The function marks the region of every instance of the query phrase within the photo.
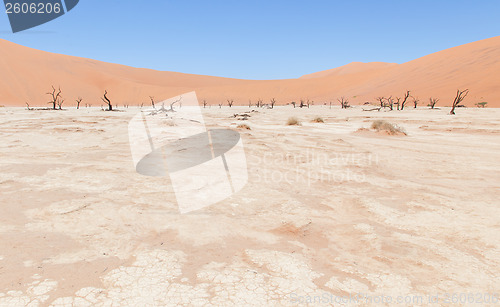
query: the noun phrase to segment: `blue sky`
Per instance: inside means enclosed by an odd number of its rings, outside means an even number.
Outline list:
[[[500,35],[500,1],[428,0],[405,0],[283,1],[279,0],[229,1],[151,0],[147,1],[113,0],[80,0],[79,4],[69,13],[53,21],[27,31],[12,34],[6,14],[0,12],[0,38],[37,49],[139,67],[199,74],[248,79],[272,79],[295,78],[305,74],[337,67],[355,61],[367,62],[374,61],[402,63],[447,48]]]

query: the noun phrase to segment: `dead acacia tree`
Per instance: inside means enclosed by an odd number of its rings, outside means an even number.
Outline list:
[[[276,100],[277,99],[273,98],[269,101],[271,102],[270,106],[271,104],[271,109],[273,109],[276,103]]]
[[[109,111],[113,111],[113,107],[111,102],[107,96],[107,90],[105,90],[105,92],[103,96],[103,98],[101,98],[103,102],[107,104],[108,108],[107,110]]]
[[[232,99],[227,99],[228,106],[231,107],[232,107],[232,106],[234,102],[234,100]]]
[[[149,98],[150,98],[153,109],[155,109],[155,105],[154,96],[149,96]]]
[[[77,99],[76,98],[77,108],[78,110],[80,107],[80,105],[83,99],[80,97]]]
[[[219,104],[219,108],[222,108],[223,103],[219,103],[218,106]]]
[[[435,106],[439,100],[440,99],[430,97],[429,100],[429,104],[427,105],[431,107],[431,109],[433,109],[435,108]]]
[[[410,91],[407,91],[404,96],[404,98],[402,102],[401,101],[401,106],[400,110],[403,110],[407,101],[410,96]]]
[[[249,101],[249,108],[253,107],[252,106],[252,103],[250,99]]]
[[[305,102],[302,98],[300,101],[300,103],[299,107],[302,108],[306,106]]]
[[[350,107],[348,99],[346,99],[343,95],[341,98],[337,99],[340,104],[342,109],[346,109]]]
[[[384,102],[386,98],[382,96],[378,97],[375,99],[378,100],[380,104],[380,108],[379,110],[383,108],[384,106]]]
[[[61,95],[62,92],[60,88],[60,86],[58,90],[57,91],[53,85],[52,87],[53,91],[51,92],[46,93],[46,94],[51,96],[51,101],[48,102],[48,104],[52,104],[52,109],[55,110],[56,110],[56,106],[61,98],[62,98]]]
[[[207,105],[207,101],[205,98],[203,101],[203,106],[205,109]]]
[[[418,105],[419,101],[418,97],[412,97],[413,99],[414,108],[416,109]]]
[[[27,110],[32,110],[32,108],[31,108],[29,103],[27,102],[25,102],[27,107]]]
[[[62,110],[62,106],[64,102],[64,99],[58,99],[57,104],[59,110]]]
[[[394,103],[396,106],[398,111],[399,109],[400,111],[400,107],[401,103],[400,104],[401,99],[400,97],[396,97],[396,102]],[[392,111],[392,108],[391,109]]]
[[[390,108],[391,112],[393,110],[394,100],[392,97],[393,96],[388,96],[390,97],[386,98],[387,103],[386,103],[384,107],[386,107]]]
[[[259,98],[256,105],[257,107],[258,108],[263,106],[263,100],[260,98]]]
[[[450,112],[450,115],[455,115],[455,108],[460,105],[460,104],[465,98],[468,95],[469,91],[468,89],[462,91],[458,89],[457,92],[456,96],[453,103],[452,108]]]
[[[296,107],[296,103],[297,102],[293,101],[290,103],[292,104],[295,109]]]

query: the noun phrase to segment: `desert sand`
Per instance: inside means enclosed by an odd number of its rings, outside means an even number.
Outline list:
[[[248,105],[249,99],[255,104],[259,98],[266,102],[275,97],[281,106],[301,99],[314,101],[316,105],[333,101],[342,96],[349,98],[352,104],[362,104],[368,101],[374,103],[377,96],[401,97],[405,91],[410,90],[414,96],[419,98],[424,107],[430,97],[439,98],[441,105],[450,105],[458,89],[469,89],[470,93],[464,104],[471,107],[476,103],[486,101],[489,107],[500,107],[500,61],[500,36],[479,41],[437,52],[403,64],[381,63],[352,63],[341,67],[286,80],[243,80],[141,69],[87,59],[45,52],[24,47],[0,39],[0,105],[11,106],[24,106],[27,101],[32,106],[46,106],[48,92],[52,86],[61,87],[67,105],[74,105],[77,98],[82,97],[84,102],[99,106],[103,92],[107,90],[111,99],[117,104],[128,104],[136,106],[142,103],[149,103],[149,96],[153,96],[159,101],[195,90],[200,100],[205,100],[213,106],[230,98],[240,105]],[[330,68],[327,62],[325,68]]]
[[[103,112],[99,108],[67,109],[63,111],[31,111],[21,108],[0,108],[0,305],[53,306],[240,305],[295,305],[320,298],[329,306],[342,298],[362,294],[351,305],[393,304],[399,295],[407,302],[401,305],[428,305],[428,296],[439,296],[436,305],[446,305],[446,299],[464,293],[484,302],[500,293],[499,183],[500,109],[459,108],[456,116],[448,115],[449,109],[410,108],[400,112],[364,112],[360,105],[346,110],[316,105],[306,110],[283,105],[274,109],[256,109],[245,122],[231,115],[250,111],[249,107],[214,107],[202,109],[208,127],[235,129],[241,133],[248,164],[249,181],[242,190],[224,201],[189,214],[180,214],[168,179],[142,176],[135,171],[130,152],[126,124],[140,110],[134,106],[119,112]],[[386,120],[403,128],[408,135],[389,135],[367,130],[376,119]],[[100,85],[89,82],[80,89],[99,95]],[[293,115],[303,123],[299,126],[286,126],[287,119]],[[31,87],[32,96],[47,85],[40,80]],[[84,60],[62,57],[76,65],[84,65]],[[324,119],[324,123],[311,122],[317,115]],[[120,70],[121,66],[109,65],[109,71]],[[500,38],[479,44],[500,43]],[[96,78],[76,73],[78,78]],[[236,127],[246,123],[251,130]],[[244,81],[226,80],[231,84]],[[69,83],[61,85],[69,91]],[[134,70],[138,74],[151,72]]]

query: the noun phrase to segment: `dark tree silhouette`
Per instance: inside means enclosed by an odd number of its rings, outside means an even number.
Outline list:
[[[62,90],[61,92],[60,86],[58,90],[57,91],[53,85],[52,87],[53,91],[51,92],[46,93],[46,94],[51,96],[51,101],[48,102],[48,104],[52,104],[52,109],[55,110],[56,110],[56,105],[58,105],[59,101],[62,97],[61,96]]]
[[[270,100],[271,104],[271,108],[273,109],[276,103],[276,99],[274,98],[273,98]]]
[[[57,104],[59,110],[62,110],[62,106],[64,102],[64,99],[58,99]]]
[[[430,108],[433,109],[435,108],[435,106],[439,100],[440,99],[435,98],[431,98],[433,97],[429,98],[429,102],[428,106],[432,107]]]
[[[407,91],[405,94],[404,98],[401,104],[401,109],[399,110],[403,110],[407,101],[410,96],[410,91]]]
[[[77,105],[77,109],[81,108],[80,107],[80,105],[83,99],[80,97],[77,99],[76,98]]]
[[[155,105],[154,96],[149,96],[149,98],[150,98],[153,109],[155,109]]]
[[[413,97],[414,108],[416,109],[418,105],[419,101],[419,99],[415,97]]]
[[[114,110],[113,109],[112,103],[111,102],[107,96],[107,91],[106,89],[102,99],[104,103],[105,102],[107,104],[108,108],[107,110],[110,111]]]
[[[457,93],[453,103],[452,108],[450,112],[450,115],[455,115],[455,109],[465,98],[468,95],[469,91],[467,88],[466,90],[460,91],[462,90],[457,90]]]
[[[350,107],[348,99],[346,99],[343,95],[341,98],[337,99],[340,104],[342,109],[346,109]]]

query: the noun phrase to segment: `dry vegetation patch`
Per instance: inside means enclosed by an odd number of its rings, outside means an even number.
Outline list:
[[[236,127],[239,129],[242,129],[251,130],[250,126],[246,124],[240,124]]]
[[[287,124],[288,126],[297,125],[297,126],[301,125],[301,122],[295,117],[292,117],[288,118],[286,125]]]
[[[395,124],[382,120],[376,120],[371,124],[371,129],[373,129],[377,131],[378,132],[385,132],[389,134],[390,135],[407,135],[407,133],[400,127]]]

